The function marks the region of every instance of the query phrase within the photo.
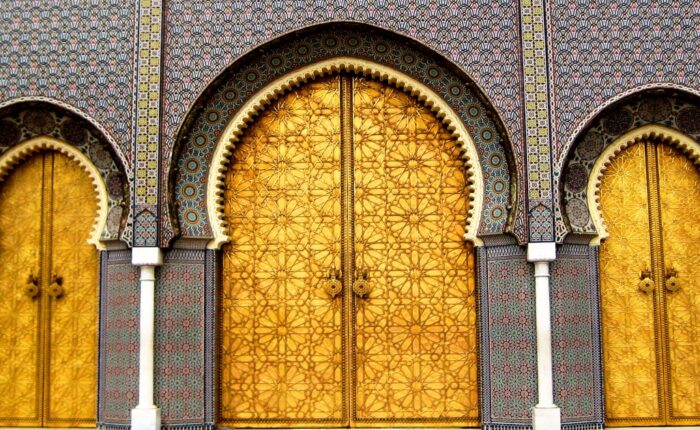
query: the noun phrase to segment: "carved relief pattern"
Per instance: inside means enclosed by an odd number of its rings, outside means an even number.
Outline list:
[[[40,261],[41,207],[42,157],[34,157],[23,164],[0,183],[0,259],[0,325],[0,373],[0,421],[0,425],[19,425],[30,426],[41,425],[40,373],[41,369],[39,352],[40,332],[39,300],[30,298],[24,293],[29,274],[39,277]],[[22,219],[22,228],[17,228],[17,219]]]
[[[4,349],[9,356],[2,363],[9,363],[7,387],[2,393],[15,392],[16,396],[3,396],[14,402],[20,402],[23,406],[9,405],[2,411],[9,411],[16,418],[33,417],[31,422],[14,422],[23,425],[45,425],[61,427],[95,426],[97,347],[97,251],[87,243],[97,208],[96,198],[91,179],[76,162],[57,152],[45,151],[31,157],[12,173],[3,188],[0,212],[0,227],[4,227],[2,253],[10,245],[15,258],[8,256],[6,261],[16,261],[16,266],[3,266],[9,268],[7,283],[14,290],[5,295],[15,307],[4,325],[12,331],[3,330],[2,337],[11,336],[4,345],[16,345]],[[58,299],[49,295],[54,273],[63,278],[62,286],[65,291]],[[16,224],[7,223],[6,207],[13,209],[12,220],[23,213],[27,228],[18,229]],[[37,295],[33,298],[24,293],[30,273],[36,276]]]
[[[476,297],[473,248],[463,239],[468,200],[464,167],[457,144],[430,111],[409,95],[379,82],[356,78],[354,97],[355,155],[356,273],[367,271],[371,290],[367,298],[356,300],[356,367],[357,423],[410,420],[450,422],[456,425],[478,425]]]
[[[275,101],[248,131],[235,151],[226,181],[225,206],[232,242],[224,247],[221,328],[221,418],[224,426],[286,426],[310,423],[317,425],[340,425],[343,418],[343,376],[344,372],[342,338],[343,329],[340,299],[331,299],[321,286],[332,266],[340,267],[340,196],[339,77],[314,82]]]
[[[614,159],[606,171],[601,187],[601,206],[610,235],[600,247],[600,273],[605,381],[605,401],[608,424],[640,420],[658,419],[661,413],[657,377],[658,365],[655,340],[655,296],[658,292],[658,278],[656,292],[644,293],[638,289],[641,269],[651,269],[649,230],[649,215],[645,153],[645,145],[638,144],[626,149]]]
[[[666,291],[666,313],[669,345],[668,350],[670,386],[671,420],[679,420],[678,424],[697,425],[700,421],[700,255],[698,248],[700,237],[700,173],[692,161],[678,150],[667,145],[658,145],[659,163],[659,180],[662,229],[663,233],[664,278],[671,276],[668,269],[672,268],[676,270],[680,288],[672,292]],[[667,282],[665,288],[670,288]]]
[[[56,275],[62,278],[63,296],[49,299],[50,322],[48,335],[50,339],[48,363],[48,374],[49,380],[46,409],[45,424],[53,426],[94,426],[96,416],[98,285],[98,251],[87,242],[97,208],[95,192],[90,179],[77,163],[57,152],[53,152],[53,199],[51,211],[51,276]]]

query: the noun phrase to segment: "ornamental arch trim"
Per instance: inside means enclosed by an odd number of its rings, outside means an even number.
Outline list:
[[[683,153],[690,158],[693,163],[700,168],[700,144],[691,138],[673,129],[657,125],[646,125],[631,131],[620,137],[605,149],[595,162],[587,186],[588,205],[591,210],[591,218],[597,234],[591,241],[590,245],[600,245],[601,241],[609,236],[600,205],[600,190],[603,177],[614,158],[627,148],[643,141],[651,140],[661,143],[665,143],[679,149]]]
[[[570,241],[595,244],[605,237],[605,230],[596,225],[599,210],[596,205],[592,205],[589,183],[598,179],[594,169],[599,158],[627,136],[633,136],[638,130],[646,130],[647,138],[659,139],[659,136],[672,137],[671,144],[679,136],[684,136],[694,142],[700,142],[700,99],[694,94],[679,89],[654,87],[632,94],[599,111],[600,112],[568,150],[567,156],[557,170],[559,177],[555,196],[556,202],[557,242]]]
[[[43,97],[23,97],[0,104],[0,158],[2,162],[0,170],[0,181],[19,162],[40,149],[50,149],[63,153],[79,163],[91,177],[93,184],[99,195],[99,223],[95,223],[90,242],[99,249],[118,248],[130,245],[132,236],[131,222],[132,218],[130,200],[131,184],[128,179],[131,172],[124,160],[123,155],[103,128],[92,119],[77,109],[65,103]]]
[[[470,199],[464,238],[478,245],[482,245],[477,233],[483,205],[484,181],[475,144],[466,128],[454,112],[440,97],[427,87],[409,76],[376,63],[351,57],[339,57],[306,66],[275,81],[268,85],[246,103],[233,117],[225,129],[216,145],[208,175],[207,188],[207,210],[214,237],[208,244],[208,248],[217,249],[229,241],[223,206],[224,181],[231,154],[240,138],[254,118],[282,94],[311,80],[327,75],[344,71],[374,78],[392,85],[417,98],[431,110],[451,133],[460,146],[467,177],[467,184],[470,194]]]
[[[252,103],[260,103],[259,96],[271,85],[315,64],[330,63],[343,58],[354,58],[353,68],[338,69],[371,76],[379,68],[397,72],[387,76],[386,82],[395,87],[399,85],[393,76],[406,75],[429,91],[455,114],[450,127],[457,128],[456,122],[460,122],[474,143],[476,156],[482,172],[484,196],[478,223],[474,227],[480,239],[513,231],[516,220],[517,172],[512,145],[502,121],[479,87],[460,69],[437,53],[410,38],[370,25],[348,22],[333,22],[309,27],[289,33],[258,47],[239,58],[215,79],[200,96],[178,128],[178,134],[171,153],[166,150],[165,157],[170,157],[170,169],[163,172],[167,179],[163,195],[170,215],[161,221],[161,246],[167,247],[178,236],[178,246],[203,247],[215,237],[209,217],[208,194],[210,174],[215,150],[232,118]],[[378,66],[371,70],[361,64],[374,64]],[[418,84],[407,89],[414,94]],[[377,72],[375,77],[381,77],[381,72]]]
[[[106,186],[96,166],[82,153],[74,147],[56,138],[45,136],[40,136],[25,141],[11,148],[0,156],[0,186],[17,165],[34,154],[43,150],[53,150],[65,155],[79,165],[89,176],[97,196],[97,209],[92,229],[87,242],[102,251],[107,248],[101,239],[107,221],[108,209],[108,196]]]

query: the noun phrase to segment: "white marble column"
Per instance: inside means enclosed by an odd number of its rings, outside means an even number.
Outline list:
[[[553,393],[552,344],[549,264],[556,258],[556,246],[554,242],[548,243],[528,243],[527,261],[534,263],[534,271],[536,295],[536,323],[538,378],[538,403],[533,409],[533,430],[561,430],[561,410],[554,404]]]
[[[156,266],[162,265],[163,257],[161,249],[156,247],[132,248],[132,264],[140,267],[140,334],[139,357],[139,400],[137,405],[131,412],[131,430],[160,430],[161,426],[160,410],[154,403],[154,361],[155,301],[154,297],[155,289],[155,274]]]

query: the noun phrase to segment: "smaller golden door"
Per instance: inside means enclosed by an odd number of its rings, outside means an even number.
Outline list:
[[[621,152],[612,162],[605,173],[601,187],[601,205],[609,236],[600,248],[600,265],[606,409],[606,426],[700,425],[700,248],[700,172],[690,159],[674,147],[653,141],[646,141],[632,146]]]
[[[46,151],[37,153],[20,163],[0,184],[0,313],[0,426],[94,427],[96,418],[98,270],[98,251],[86,242],[92,230],[97,209],[97,197],[89,175],[74,161],[59,152]]]

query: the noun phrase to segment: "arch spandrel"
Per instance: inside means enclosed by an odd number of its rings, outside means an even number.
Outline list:
[[[216,237],[210,218],[209,200],[216,206],[216,194],[208,181],[217,176],[210,171],[216,150],[231,122],[244,123],[251,121],[256,111],[293,86],[312,78],[340,70],[372,76],[421,97],[429,91],[418,91],[419,87],[430,90],[436,97],[429,107],[442,119],[451,130],[459,132],[457,124],[461,123],[462,133],[471,137],[484,182],[484,198],[476,231],[479,236],[499,235],[514,229],[516,171],[508,138],[501,121],[473,82],[428,52],[409,39],[403,40],[388,32],[375,29],[369,34],[339,25],[337,29],[326,29],[297,35],[244,56],[209,86],[181,126],[169,178],[167,191],[171,221],[182,240],[206,242]],[[175,233],[164,231],[163,245],[168,244]],[[441,114],[437,100],[455,116]],[[410,76],[417,85],[412,84],[399,76]],[[339,60],[355,58],[347,64],[338,64]],[[326,64],[317,71],[312,68],[319,64]],[[379,67],[368,68],[369,63]]]
[[[41,100],[32,100],[23,102],[17,101],[5,103],[0,114],[0,179],[18,163],[35,152],[44,149],[61,152],[77,162],[90,176],[99,198],[99,209],[90,242],[101,250],[107,247],[120,247],[131,242],[132,229],[128,227],[132,221],[129,201],[130,185],[127,179],[129,171],[125,167],[120,153],[100,131],[98,127],[71,109]]]
[[[696,166],[700,167],[700,144],[689,137],[673,129],[657,125],[647,125],[626,133],[608,146],[598,158],[593,166],[587,187],[587,196],[588,206],[591,210],[591,221],[595,230],[595,237],[589,242],[593,245],[598,245],[607,237],[608,233],[600,204],[600,193],[601,185],[605,172],[615,157],[628,147],[646,141],[654,141],[667,144],[681,150]]]
[[[559,178],[557,216],[557,241],[570,240],[575,236],[595,244],[600,242],[599,234],[605,235],[604,227],[600,220],[600,213],[596,202],[589,193],[590,182],[600,181],[599,172],[594,174],[594,167],[599,159],[620,151],[631,144],[628,139],[654,138],[670,142],[700,141],[700,101],[691,94],[665,90],[653,89],[632,96],[603,110],[570,148],[568,157],[563,164]]]

